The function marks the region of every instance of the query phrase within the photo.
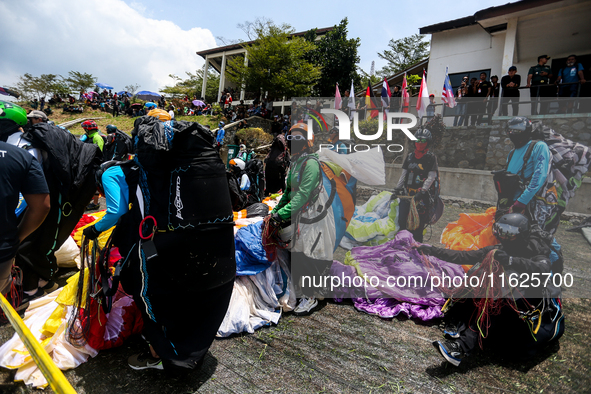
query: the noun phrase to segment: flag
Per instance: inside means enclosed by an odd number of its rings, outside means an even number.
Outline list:
[[[409,111],[410,100],[410,96],[408,90],[407,80],[406,75],[406,71],[404,74],[402,86],[402,98],[403,100],[402,111],[408,113]]]
[[[370,115],[370,119],[374,118],[374,117],[378,116],[379,112],[377,109],[377,105],[376,105],[374,97],[373,90],[369,84],[368,85],[366,91],[365,99],[366,109],[371,111]]]
[[[453,89],[451,85],[451,84],[448,73],[448,69],[446,66],[445,78],[442,93],[442,101],[447,104],[448,108],[454,108],[457,104],[455,100]]]
[[[334,109],[340,109],[342,105],[342,101],[341,96],[339,89],[338,82],[336,85],[335,100]]]
[[[356,109],[355,98],[354,88],[353,79],[352,81],[349,99],[348,103],[348,107],[353,111]]]
[[[381,92],[381,98],[382,106],[384,109],[384,120],[388,119],[387,118],[387,115],[389,111],[390,103],[391,92],[387,81],[385,77],[384,79]]]
[[[419,118],[425,116],[427,106],[429,105],[429,95],[426,80],[426,73],[423,69],[423,75],[420,89],[416,107]]]

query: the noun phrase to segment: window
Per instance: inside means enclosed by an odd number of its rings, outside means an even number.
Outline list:
[[[472,71],[450,74],[449,75],[450,81],[452,86],[454,90],[460,86],[463,77],[467,75],[469,82],[473,78],[480,79],[480,75],[483,71],[487,76],[487,80],[491,79],[490,78],[491,70],[489,69],[482,70]]]

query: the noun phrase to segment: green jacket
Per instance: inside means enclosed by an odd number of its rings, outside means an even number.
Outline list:
[[[318,187],[321,177],[319,162],[313,158],[319,159],[317,154],[311,154],[298,157],[291,165],[288,174],[286,191],[283,195],[277,206],[273,209],[272,213],[277,213],[283,221],[291,219],[292,214],[296,214],[300,210],[309,202],[312,192]],[[303,174],[300,175],[304,162],[305,164]]]
[[[91,142],[99,147],[100,150],[103,151],[104,143],[104,141],[102,137],[97,130],[96,132],[95,132],[91,134],[87,134],[87,141]]]

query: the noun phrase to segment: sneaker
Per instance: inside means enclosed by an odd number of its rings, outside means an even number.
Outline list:
[[[23,293],[23,300],[22,298],[20,305],[14,309],[18,312],[22,311],[28,308],[30,302],[45,295],[45,293],[42,288],[38,288],[36,293],[32,295],[28,295],[27,293]]]
[[[465,356],[465,354],[461,348],[460,344],[456,341],[447,340],[443,342],[439,341],[435,341],[432,343],[435,347],[446,360],[450,363],[455,366],[459,366],[462,360]]]
[[[100,204],[98,204],[90,203],[85,209],[86,211],[90,211],[97,210],[100,208]]]
[[[141,370],[151,368],[156,369],[163,370],[163,364],[161,359],[153,357],[149,351],[131,356],[128,360],[128,363],[131,368],[135,370]]]
[[[45,294],[48,294],[58,289],[59,285],[52,280],[51,280],[44,286],[39,288],[44,291]]]
[[[315,309],[318,305],[318,300],[314,297],[307,297],[305,296],[301,298],[300,302],[293,311],[295,315],[300,316],[302,316],[310,314],[314,308]]]
[[[457,322],[452,321],[445,323],[444,329],[444,333],[447,337],[456,339],[460,337],[459,330]]]

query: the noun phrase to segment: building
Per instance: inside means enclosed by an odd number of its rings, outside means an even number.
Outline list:
[[[510,66],[515,65],[522,79],[522,86],[526,86],[528,69],[537,63],[538,56],[547,54],[552,57],[548,63],[552,68],[554,75],[565,65],[566,57],[573,53],[577,55],[577,59],[589,73],[591,62],[591,0],[523,0],[478,11],[473,15],[420,28],[420,34],[431,34],[431,44],[428,68],[428,90],[439,98],[442,90],[446,67],[448,67],[453,88],[459,86],[462,76],[478,77],[481,72],[486,72],[488,76],[496,75],[500,78],[507,73]],[[521,101],[530,101],[529,89],[521,89]],[[521,104],[520,114],[529,114],[529,104]]]
[[[219,100],[224,89],[231,88],[238,90],[236,85],[226,79],[225,69],[228,60],[232,57],[240,56],[245,58],[245,62],[248,63],[248,54],[246,48],[255,41],[247,41],[249,42],[238,43],[196,52],[199,56],[203,57],[205,61],[204,68],[204,74],[201,97],[205,97],[205,93],[207,84],[207,71],[210,65],[220,74],[220,83],[219,83],[217,100]],[[333,27],[329,27],[316,30],[317,39],[319,39],[325,34],[333,29]],[[246,92],[241,88],[239,100],[244,100]],[[308,32],[306,31],[292,34],[292,37],[302,36]],[[273,105],[282,105],[278,102]]]

